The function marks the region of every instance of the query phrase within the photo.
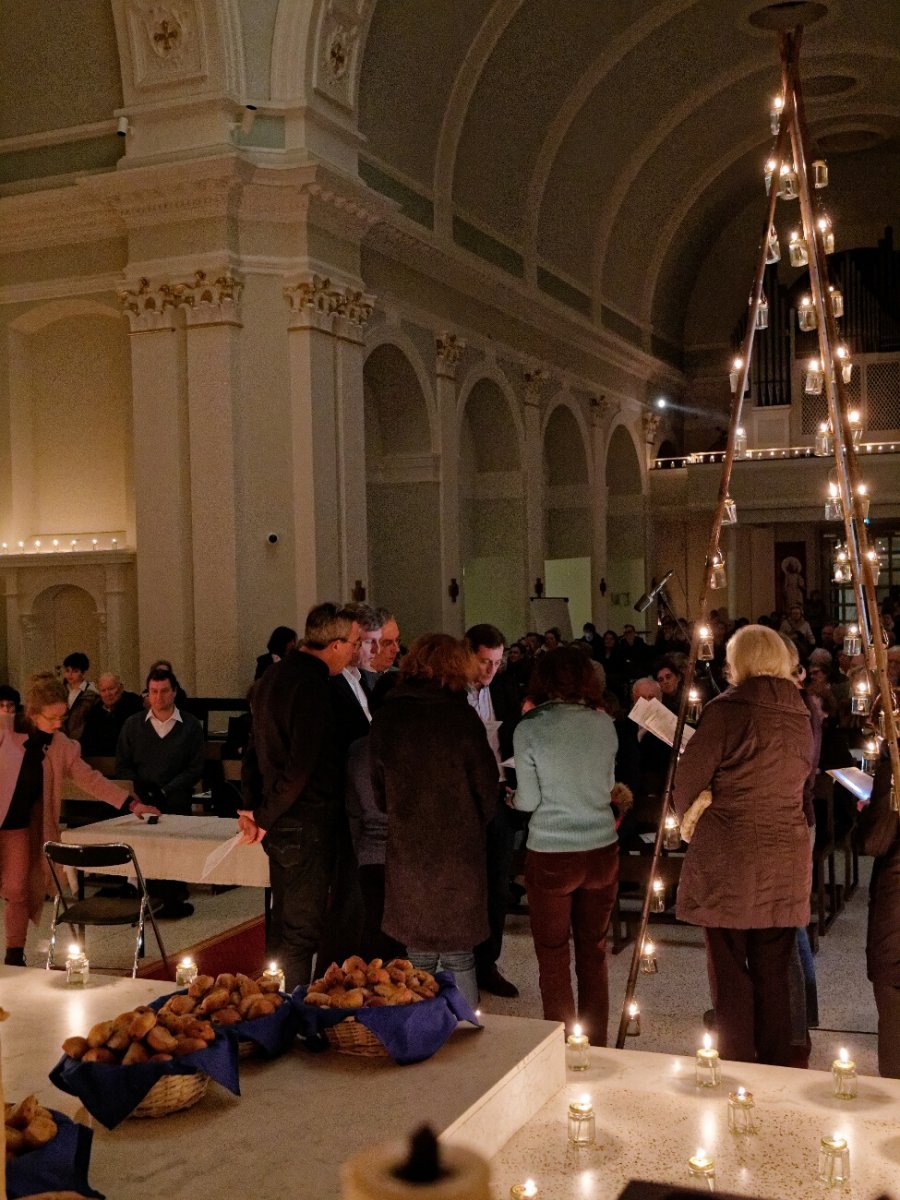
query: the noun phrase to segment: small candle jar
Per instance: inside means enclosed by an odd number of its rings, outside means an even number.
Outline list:
[[[825,160],[819,159],[812,162],[813,182],[814,188],[821,189],[828,186],[829,179],[828,166]]]
[[[734,456],[741,459],[748,457],[747,437],[745,429],[741,426],[738,426],[735,431],[734,448]]]
[[[589,1040],[579,1024],[575,1024],[572,1031],[566,1039],[566,1062],[569,1069],[575,1071],[582,1071],[587,1070],[590,1064],[590,1045]]]
[[[849,554],[845,546],[838,545],[835,550],[833,558],[833,581],[838,584],[851,581],[852,575],[849,560]],[[846,652],[855,654],[860,652],[860,650]]]
[[[653,879],[651,887],[651,896],[650,911],[657,913],[664,913],[666,909],[665,892],[665,883],[660,879]]]
[[[530,1178],[521,1183],[514,1184],[510,1189],[510,1200],[535,1200],[539,1195],[539,1191],[534,1181]]]
[[[664,825],[663,847],[668,850],[679,850],[681,843],[680,827],[677,818],[674,814],[670,813],[665,816]]]
[[[814,304],[809,296],[804,296],[801,299],[797,309],[797,317],[799,329],[804,332],[809,332],[814,331],[817,327],[817,316]]]
[[[850,1179],[850,1164],[849,1149],[847,1141],[842,1135],[835,1133],[824,1137],[820,1141],[818,1164],[818,1177],[820,1181],[828,1186],[848,1183]]]
[[[578,1100],[570,1102],[568,1109],[568,1140],[570,1144],[579,1147],[593,1145],[596,1137],[595,1115],[589,1095],[583,1095]]]
[[[755,323],[756,330],[764,330],[768,328],[769,320],[769,304],[766,296],[762,293],[757,309]]]
[[[824,515],[826,520],[842,520],[843,516],[843,511],[842,502],[837,485],[832,482],[829,486],[829,491],[825,502]]]
[[[861,769],[868,774],[874,775],[877,768],[880,756],[880,741],[878,737],[874,735],[867,738],[863,741],[862,750]]]
[[[705,1183],[709,1190],[713,1192],[715,1185],[715,1162],[702,1148],[698,1148],[696,1152],[688,1161],[689,1174],[691,1178]]]
[[[851,698],[851,712],[855,715],[868,715],[871,710],[872,699],[870,685],[868,679],[862,679],[854,685],[853,692]]]
[[[723,525],[733,525],[737,524],[737,509],[736,502],[728,495],[724,501],[723,514]]]
[[[871,572],[873,585],[877,586],[880,574],[881,565],[878,553],[874,548],[870,548],[866,553],[865,558],[868,563]]]
[[[812,359],[808,365],[804,381],[804,389],[806,394],[817,395],[822,394],[824,383],[824,373],[822,370],[818,359]]]
[[[784,163],[781,167],[780,172],[780,179],[778,196],[786,200],[797,199],[799,195],[799,182],[797,173],[793,165]]]
[[[842,291],[833,285],[829,285],[829,295],[831,300],[833,316],[838,319],[844,315],[844,301]]]
[[[729,373],[729,380],[731,392],[736,395],[739,384],[743,368],[743,360],[737,357],[733,362],[732,367]]]
[[[773,137],[779,133],[781,117],[783,107],[783,99],[779,95],[773,102],[770,112],[770,130]]]
[[[857,410],[851,410],[848,415],[848,422],[850,426],[852,440],[854,445],[858,445],[860,443],[863,431],[863,426],[861,413]]]
[[[183,987],[189,987],[197,977],[198,973],[198,969],[194,960],[189,956],[184,958],[177,964],[175,981],[178,986]]]
[[[277,983],[277,990],[282,993],[285,989],[285,976],[283,971],[275,961],[269,963],[263,974],[263,979],[269,982],[273,981]]]
[[[655,953],[655,944],[646,938],[642,946],[642,951],[640,959],[640,971],[645,974],[653,974],[657,973],[658,969]]]
[[[692,686],[689,691],[686,718],[689,722],[696,723],[700,718],[702,711],[702,699],[699,690]]]
[[[728,1124],[730,1132],[741,1135],[756,1133],[755,1114],[755,1103],[752,1093],[740,1086],[736,1091],[729,1094],[728,1101]]]
[[[702,661],[712,661],[714,654],[714,641],[712,631],[709,626],[704,624],[699,627],[698,634],[698,650],[697,657]]]
[[[867,492],[867,488],[865,484],[860,484],[857,489],[856,494],[856,499],[861,519],[864,520],[868,517],[870,502],[870,498]]]
[[[767,264],[770,265],[780,261],[781,255],[781,250],[777,232],[774,225],[771,225],[767,240],[766,257]]]
[[[807,265],[809,261],[808,246],[806,241],[796,229],[791,234],[789,241],[789,257],[790,265],[794,267],[801,267]]]
[[[68,956],[66,960],[66,983],[71,986],[83,986],[87,984],[89,977],[89,961],[80,946],[73,944],[69,947]]]
[[[845,654],[852,656],[859,655],[862,651],[862,639],[860,629],[857,624],[850,624],[845,633],[843,644],[843,650]],[[849,558],[846,549],[842,552]]]
[[[710,587],[714,590],[718,590],[727,586],[727,580],[724,556],[720,552],[716,552],[713,557],[710,570]]]
[[[832,1063],[833,1095],[840,1099],[854,1099],[857,1095],[857,1074],[855,1062],[850,1059],[848,1052],[845,1048],[840,1048],[838,1057]]]
[[[696,1086],[706,1088],[714,1088],[720,1085],[720,1059],[718,1051],[712,1045],[712,1040],[710,1034],[706,1033],[703,1038],[703,1046],[696,1051],[695,1064]]]
[[[823,246],[826,255],[833,253],[835,248],[835,238],[832,226],[829,218],[825,217],[821,217],[817,222],[817,226],[822,238]]]
[[[627,1013],[627,1020],[625,1034],[628,1037],[633,1037],[640,1036],[641,1032],[641,1024],[639,1007],[636,1001],[631,1001],[628,1006]]]
[[[823,422],[819,426],[815,437],[814,454],[819,457],[826,457],[831,455],[832,451],[832,436],[828,424]]]

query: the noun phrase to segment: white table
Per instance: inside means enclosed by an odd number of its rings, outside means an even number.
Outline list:
[[[163,814],[155,826],[130,814],[61,832],[61,840],[66,843],[87,845],[112,842],[125,842],[133,847],[144,877],[198,883],[269,888],[268,859],[260,843],[238,845],[206,878],[201,879],[206,858],[219,845],[237,833],[237,820],[233,818]],[[109,868],[106,873],[121,874],[121,868]]]

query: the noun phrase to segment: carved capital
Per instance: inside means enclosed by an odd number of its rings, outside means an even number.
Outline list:
[[[282,289],[290,307],[290,328],[305,328],[314,327],[327,332],[337,332],[336,324],[341,323],[340,332],[358,335],[371,315],[375,301],[374,297],[353,286],[333,284],[329,277],[313,274]]]
[[[152,286],[148,278],[143,277],[138,280],[137,287],[120,289],[117,293],[117,297],[129,322],[132,333],[163,331],[171,331],[175,329],[174,312],[177,303],[170,284],[164,283]]]
[[[608,399],[605,395],[590,398],[590,411],[592,423],[595,427],[600,427],[617,414],[620,407],[619,403]]]
[[[645,411],[642,415],[642,422],[646,443],[653,446],[657,435],[661,421],[661,417],[658,413],[650,411]]]
[[[240,325],[240,298],[244,283],[228,270],[210,279],[205,270],[196,270],[192,281],[173,284],[172,289],[176,305],[184,308],[187,326],[223,324]]]
[[[550,378],[550,374],[545,368],[538,366],[524,370],[523,375],[525,387],[524,401],[527,406],[540,407],[543,388]]]
[[[352,325],[360,328],[368,322],[374,308],[375,297],[360,290],[349,287],[335,289],[332,294],[334,307],[333,311]]]
[[[444,378],[455,379],[461,355],[466,347],[466,342],[455,334],[451,332],[444,331],[436,336],[435,340],[436,358],[436,373]]]

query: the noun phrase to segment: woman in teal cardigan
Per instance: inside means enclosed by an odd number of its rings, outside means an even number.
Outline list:
[[[525,873],[532,932],[537,957],[544,1018],[571,1026],[577,1018],[595,1045],[605,1045],[609,1007],[606,937],[618,885],[618,845],[614,814],[611,806],[617,738],[612,718],[602,710],[603,682],[596,667],[580,648],[565,647],[537,657],[528,691],[526,712],[514,732],[517,789],[511,803],[518,810],[530,813]],[[578,998],[577,1009],[571,983],[569,946],[570,932],[574,942]]]

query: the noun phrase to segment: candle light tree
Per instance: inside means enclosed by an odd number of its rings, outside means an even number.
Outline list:
[[[828,185],[828,165],[821,159],[808,161],[808,139],[799,69],[802,25],[780,32],[781,92],[771,108],[770,123],[775,142],[765,166],[767,205],[743,344],[728,373],[732,397],[728,438],[707,550],[698,613],[693,632],[649,875],[653,880],[665,837],[665,818],[672,805],[678,755],[687,719],[696,719],[696,703],[692,709],[692,687],[697,662],[711,658],[713,649],[709,626],[710,592],[725,585],[725,567],[720,545],[722,525],[734,523],[737,515],[730,491],[733,463],[747,455],[747,441],[741,418],[756,331],[766,325],[763,288],[766,265],[781,259],[781,244],[775,219],[778,202],[798,201],[802,228],[784,232],[792,263],[802,258],[809,268],[810,297],[798,312],[801,329],[816,330],[819,355],[806,366],[804,388],[826,397],[828,417],[816,440],[816,456],[833,455],[826,505],[826,518],[843,521],[845,540],[840,567],[841,581],[853,585],[860,642],[865,664],[857,710],[864,716],[878,716],[878,728],[866,732],[888,748],[892,778],[892,804],[900,812],[900,756],[897,739],[900,722],[900,703],[890,683],[876,591],[879,564],[866,527],[870,499],[859,476],[856,451],[862,432],[861,417],[849,404],[846,387],[853,376],[849,350],[840,340],[837,322],[844,312],[841,290],[829,283],[827,257],[835,248],[835,235],[831,220],[820,203],[820,192]],[[616,1045],[625,1046],[654,891],[646,889],[624,997]]]

